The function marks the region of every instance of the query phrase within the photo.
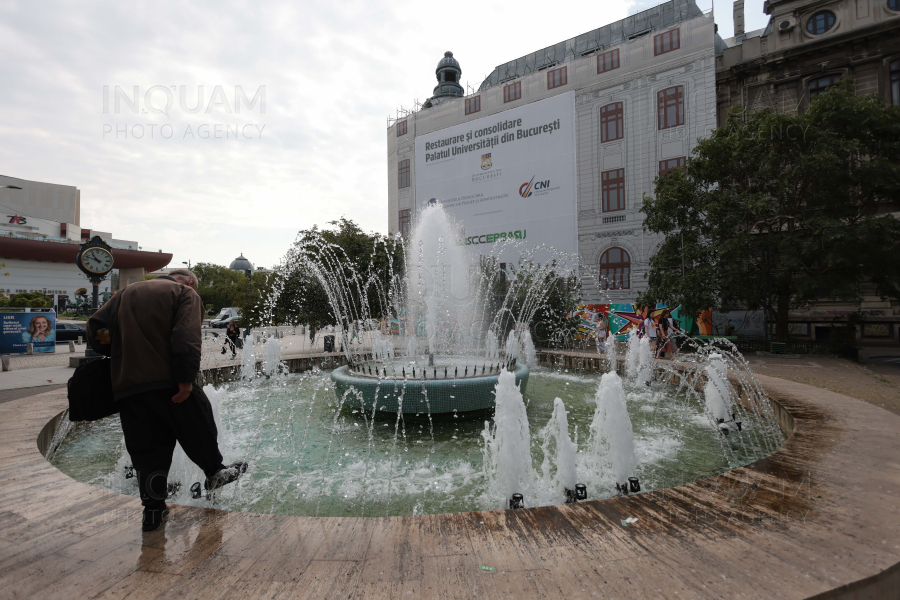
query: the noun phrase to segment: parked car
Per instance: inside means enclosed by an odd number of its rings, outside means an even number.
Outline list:
[[[209,325],[213,328],[223,328],[227,327],[229,322],[233,320],[239,320],[241,316],[240,308],[234,307],[222,308],[219,315],[209,321]]]
[[[80,335],[84,341],[86,338],[85,327],[74,324],[56,322],[56,341],[77,341]]]

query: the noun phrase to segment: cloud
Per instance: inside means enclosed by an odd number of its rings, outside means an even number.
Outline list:
[[[262,267],[278,263],[299,229],[347,216],[366,229],[387,232],[387,115],[431,96],[435,66],[445,50],[452,50],[463,67],[462,81],[476,88],[496,65],[626,16],[632,3],[613,2],[572,7],[565,13],[549,11],[546,3],[463,2],[439,5],[377,1],[338,2],[207,3],[7,2],[0,6],[0,77],[3,81],[0,159],[6,175],[78,186],[82,193],[82,225],[139,242],[143,248],[175,253],[174,263],[189,260],[226,264],[241,252]],[[250,98],[264,88],[265,108],[233,110],[237,85]],[[122,95],[134,100],[133,87],[138,86],[139,111],[132,111]],[[172,99],[168,115],[153,111]],[[121,90],[119,110],[115,109],[116,86]],[[205,108],[192,112],[199,95]],[[188,110],[179,101],[184,87]],[[104,89],[110,110],[104,113]]]

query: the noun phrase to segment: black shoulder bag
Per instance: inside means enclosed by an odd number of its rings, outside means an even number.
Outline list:
[[[103,340],[88,340],[89,345],[97,352],[106,356],[85,363],[78,367],[68,382],[67,386],[69,405],[69,420],[73,422],[80,421],[96,421],[117,413],[119,409],[114,399],[111,381],[111,362],[112,346],[118,325],[117,319],[121,294],[116,294],[108,302],[113,302],[109,315],[109,322],[105,329],[100,329],[96,332]],[[109,344],[104,343],[108,338]]]

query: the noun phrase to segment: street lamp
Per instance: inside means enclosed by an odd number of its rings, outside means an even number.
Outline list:
[[[0,186],[0,189],[5,188],[10,189],[14,189],[20,190],[24,189],[18,186],[10,185],[6,185],[4,186]]]
[[[187,267],[190,271],[191,267],[191,263],[190,259],[187,261],[182,261],[182,264],[187,265]]]

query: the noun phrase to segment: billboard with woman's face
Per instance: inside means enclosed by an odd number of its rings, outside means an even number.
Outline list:
[[[17,313],[0,313],[0,323],[2,323],[2,329],[0,337],[0,353],[10,354],[17,353],[25,353],[27,344],[33,344],[33,353],[40,353],[55,352],[56,338],[55,328],[56,314],[51,312],[43,313]]]

